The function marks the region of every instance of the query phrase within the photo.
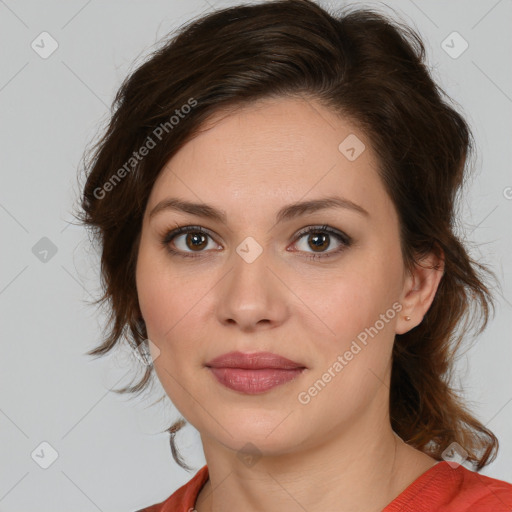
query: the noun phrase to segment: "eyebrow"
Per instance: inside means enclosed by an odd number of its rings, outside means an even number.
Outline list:
[[[370,216],[367,210],[355,203],[347,199],[335,196],[320,198],[308,201],[292,203],[280,209],[276,215],[276,223],[287,221],[300,216],[329,208],[344,208],[358,213],[366,217]],[[170,210],[187,213],[227,224],[227,216],[225,211],[204,203],[196,203],[176,198],[167,198],[158,203],[151,211],[149,215],[150,219],[162,211]]]

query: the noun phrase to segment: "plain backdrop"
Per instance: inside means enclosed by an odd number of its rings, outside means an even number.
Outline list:
[[[2,242],[0,276],[1,337],[0,381],[0,512],[98,511],[129,512],[164,499],[193,476],[172,461],[167,435],[160,432],[179,416],[168,400],[151,405],[164,391],[157,386],[143,399],[134,400],[108,391],[129,382],[131,369],[125,353],[96,360],[85,355],[101,338],[105,316],[88,303],[100,294],[98,257],[82,227],[70,224],[77,195],[77,175],[83,151],[104,125],[113,96],[125,75],[143,61],[154,43],[189,19],[214,9],[237,4],[233,1],[195,0],[104,1],[0,0],[0,118],[1,164],[0,213]],[[462,205],[465,234],[472,243],[471,254],[497,272],[503,289],[497,293],[497,314],[485,332],[456,362],[457,382],[477,417],[501,440],[498,458],[480,473],[512,482],[511,281],[512,139],[512,31],[512,4],[511,0],[391,1],[387,3],[424,37],[433,76],[456,102],[472,127],[477,143],[477,171]],[[197,431],[188,425],[177,438],[184,458],[197,470],[205,463]],[[377,6],[386,14],[386,6],[378,2],[351,2],[366,6]],[[44,59],[41,53],[52,51],[52,45],[59,47]],[[343,2],[331,2],[320,5],[343,6]]]

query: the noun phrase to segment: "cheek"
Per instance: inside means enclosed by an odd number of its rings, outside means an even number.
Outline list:
[[[382,383],[388,370],[394,338],[394,327],[397,316],[397,306],[398,288],[395,283],[396,277],[391,269],[386,267],[393,266],[391,261],[384,262],[375,255],[366,256],[359,254],[351,262],[337,271],[310,278],[303,277],[297,281],[298,287],[297,293],[306,305],[300,318],[302,332],[308,333],[313,343],[316,363],[314,370],[307,384],[322,389],[324,384],[327,389],[315,400],[316,408],[329,407],[329,402],[336,403],[343,396],[343,408],[332,412],[334,416],[362,406],[371,398]]]
[[[180,390],[176,388],[174,377],[181,381],[190,379],[191,371],[201,367],[203,361],[197,358],[201,353],[201,340],[205,339],[204,326],[204,314],[212,315],[211,311],[205,312],[206,299],[205,295],[215,282],[208,282],[209,276],[202,274],[194,279],[189,272],[179,271],[176,266],[172,267],[166,256],[150,250],[142,249],[139,255],[136,275],[139,304],[147,329],[148,338],[158,347],[159,355],[155,362],[155,369],[159,378],[171,398],[181,402]]]
[[[334,279],[330,276],[320,280],[314,280],[315,286],[301,288],[303,301],[323,320],[309,314],[304,315],[301,327],[313,340],[316,364],[302,391],[301,404],[310,399],[307,411],[313,417],[322,417],[324,422],[336,422],[363,411],[381,387],[389,370],[394,337],[394,323],[398,313],[393,306],[395,302],[387,278],[378,272],[360,271],[351,266],[351,271]]]
[[[158,252],[142,246],[138,258],[136,273],[137,292],[140,308],[148,330],[149,335],[152,331],[156,337],[161,337],[167,333],[171,333],[180,318],[184,317],[193,306],[197,294],[191,285],[190,276],[185,276],[181,273],[172,272],[172,267],[166,259],[166,255],[159,251]]]
[[[398,288],[394,284],[394,277],[391,271],[385,269],[371,258],[365,258],[359,255],[352,262],[348,262],[337,269],[332,268],[321,273],[302,274],[299,278],[295,278],[293,290],[303,306],[304,313],[302,317],[307,324],[303,326],[306,331],[314,329],[325,335],[325,339],[345,341],[354,336],[364,328],[374,324],[376,320],[390,308],[398,295]]]
[[[158,277],[157,268],[145,264],[143,257],[138,263],[137,272],[137,290],[139,303],[143,318],[146,324],[149,336],[151,337],[152,332],[159,333],[165,328],[164,324],[166,316],[165,312],[173,310],[172,298],[173,296],[167,289],[162,279]]]

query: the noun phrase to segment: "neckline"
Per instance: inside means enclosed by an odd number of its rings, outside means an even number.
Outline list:
[[[452,467],[446,460],[438,461],[412,481],[407,487],[382,509],[382,512],[394,512],[400,510],[420,493],[427,486],[437,479],[442,480],[447,474],[447,467],[453,473]],[[206,484],[210,479],[208,466],[206,465],[199,470],[197,475],[198,479],[198,487],[192,505],[195,508],[200,493]]]
[[[458,474],[460,468],[467,469],[462,466],[452,467],[445,459],[435,464],[419,476],[413,481],[397,496],[389,503],[385,507],[381,512],[397,512],[408,509],[404,508],[411,503],[414,499],[429,487],[439,484],[446,483],[455,477],[454,471]],[[435,507],[437,503],[430,503],[430,507]]]

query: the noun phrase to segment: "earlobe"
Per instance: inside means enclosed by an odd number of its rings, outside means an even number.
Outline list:
[[[403,306],[402,315],[397,321],[395,330],[396,334],[403,334],[420,324],[431,305],[434,299],[441,280],[444,273],[444,254],[438,256],[432,252],[425,257],[418,261],[415,265],[413,273],[408,276],[404,288],[404,296],[401,302]]]

